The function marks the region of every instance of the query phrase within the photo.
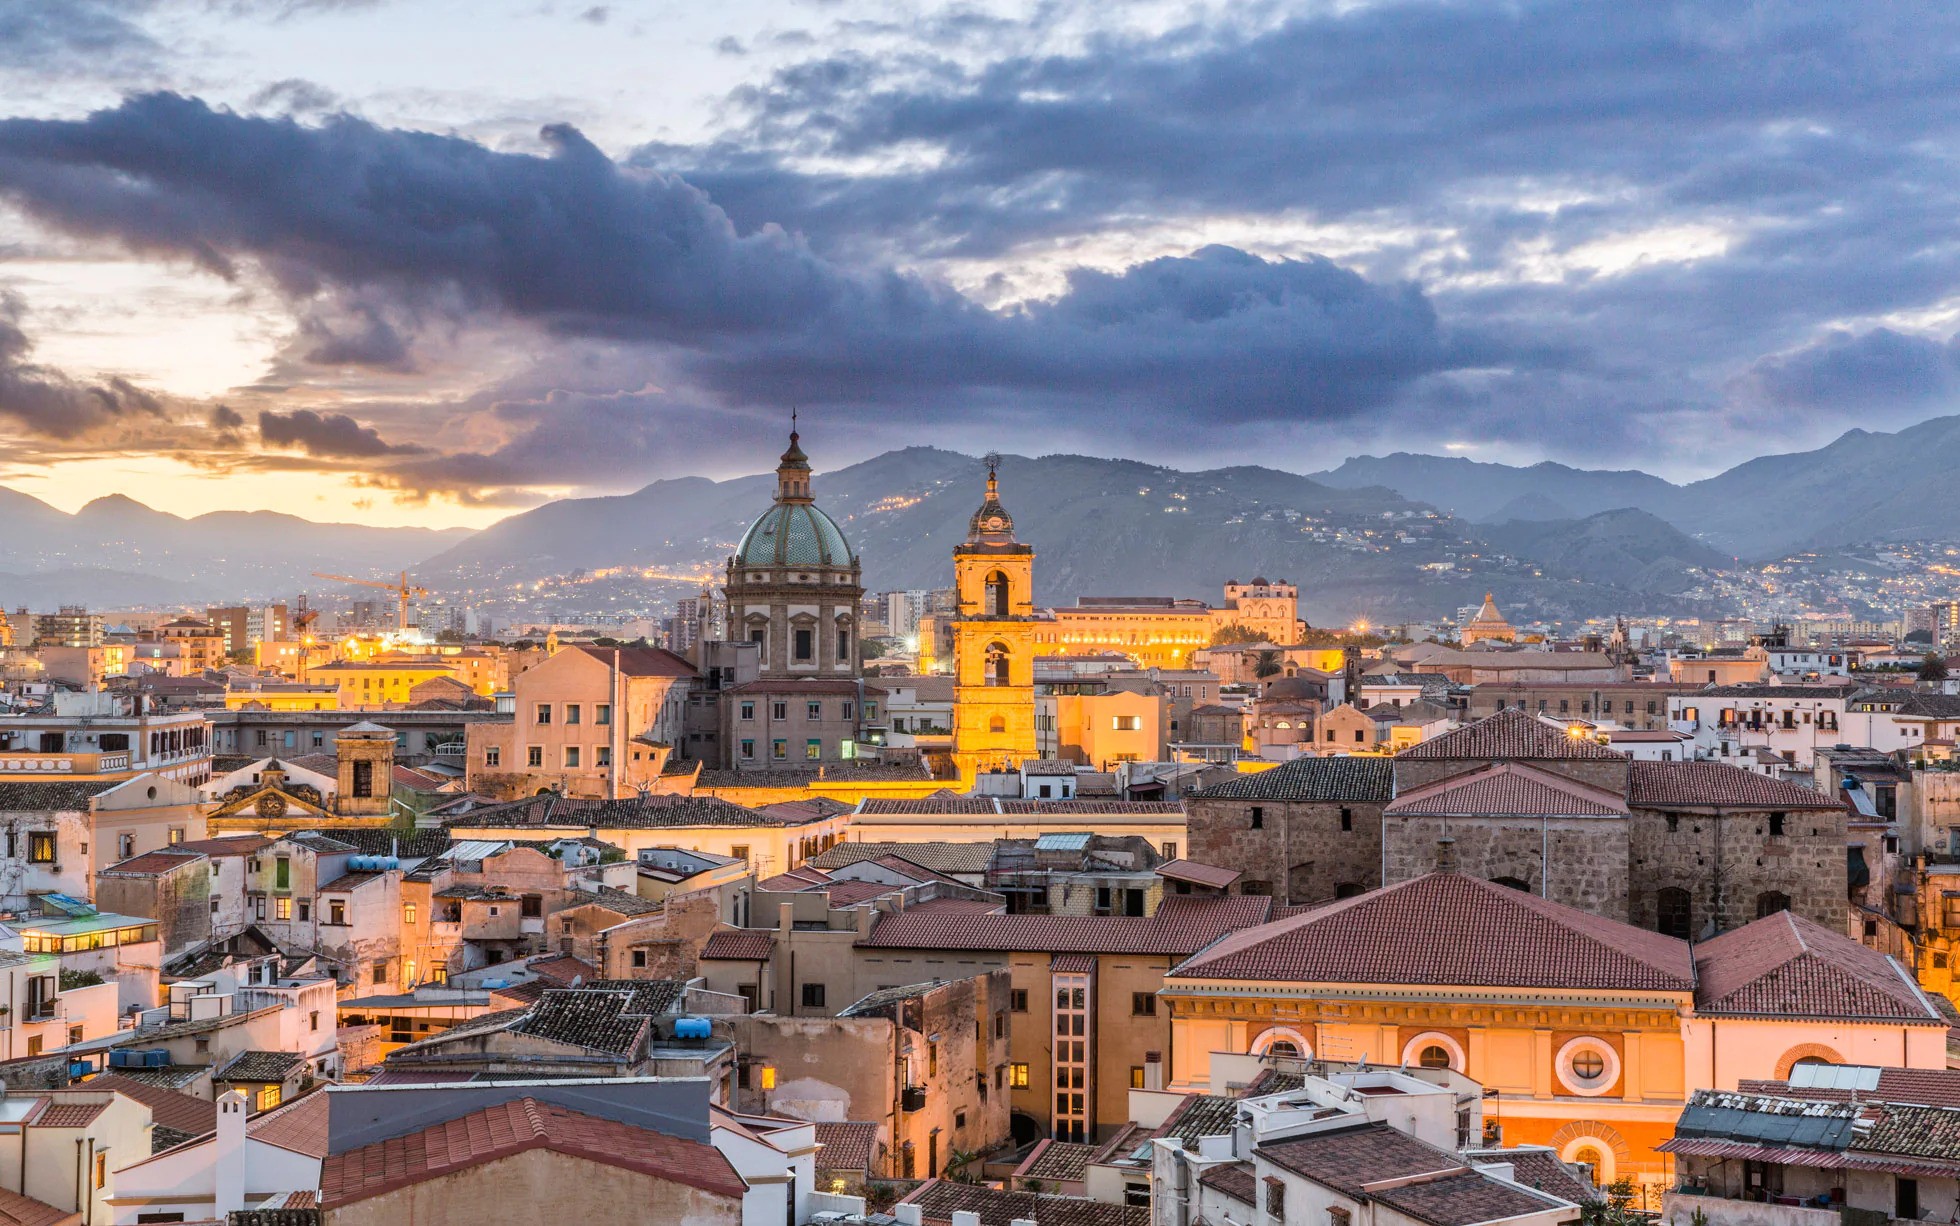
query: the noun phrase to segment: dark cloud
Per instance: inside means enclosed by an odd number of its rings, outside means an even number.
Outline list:
[[[223,404],[218,404],[211,407],[208,417],[208,426],[213,436],[214,445],[225,450],[242,446],[245,420],[240,413]]]
[[[257,417],[262,441],[269,446],[295,448],[320,459],[356,459],[420,453],[425,449],[415,444],[388,444],[377,431],[343,414],[327,414],[301,409],[288,412],[261,411]]]
[[[82,0],[42,3],[35,0],[11,0],[0,4],[0,68],[26,69],[49,75],[83,71],[114,71],[150,63],[160,48],[132,19],[150,6],[142,0],[129,0],[125,3]]]
[[[822,258],[774,226],[740,232],[702,192],[674,176],[626,173],[569,127],[545,128],[549,157],[496,153],[459,138],[388,130],[342,115],[316,126],[230,114],[175,95],[147,95],[79,121],[0,121],[0,191],[43,223],[73,234],[195,260],[227,276],[251,262],[298,302],[329,293],[414,305],[438,294],[478,312],[529,321],[562,335],[624,338],[647,346],[648,361],[701,403],[730,406],[767,402],[899,407],[928,418],[960,407],[1071,412],[1139,426],[1138,410],[1151,410],[1160,433],[1175,433],[1181,422],[1337,420],[1378,405],[1411,382],[1459,364],[1501,360],[1497,346],[1448,336],[1416,288],[1372,282],[1319,258],[1264,260],[1222,247],[1150,262],[1117,275],[1077,270],[1059,297],[1008,312],[989,312],[941,283],[890,267],[847,267]],[[322,356],[394,356],[388,334],[376,329]]]
[[[85,383],[30,361],[33,344],[20,325],[24,309],[19,296],[0,291],[0,418],[8,419],[30,435],[57,440],[75,440],[136,417],[162,417],[166,408],[161,398],[118,376],[101,383]]]
[[[339,99],[334,92],[314,82],[299,78],[287,78],[267,85],[251,95],[247,104],[256,110],[274,110],[290,113],[306,113],[329,111],[339,106]]]
[[[1793,352],[1767,357],[1752,367],[1745,380],[1749,391],[1770,403],[1809,409],[1915,406],[1951,401],[1960,386],[1960,342],[1903,334],[1885,327],[1859,333],[1839,329]]]
[[[376,307],[358,307],[345,317],[336,319],[323,312],[311,312],[301,319],[297,339],[300,360],[311,365],[329,367],[357,367],[398,372],[412,371],[415,367],[407,339]]]

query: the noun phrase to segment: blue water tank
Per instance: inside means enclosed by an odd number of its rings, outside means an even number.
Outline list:
[[[391,855],[384,858],[382,867],[388,870],[398,870],[401,866],[400,859],[396,856]]]
[[[480,986],[485,989],[490,990],[495,990],[502,989],[509,986],[509,981],[501,978],[487,979],[481,981]]]
[[[708,1018],[682,1017],[676,1019],[674,1025],[674,1034],[677,1039],[708,1039],[712,1032],[712,1024]]]

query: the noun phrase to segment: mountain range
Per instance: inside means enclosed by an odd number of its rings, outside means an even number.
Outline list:
[[[1190,473],[1131,460],[1064,455],[1004,460],[1003,497],[1039,553],[1037,599],[1052,603],[1087,594],[1215,597],[1223,581],[1262,574],[1299,583],[1310,618],[1438,616],[1501,586],[1509,601],[1547,617],[1615,610],[1689,612],[1705,572],[1803,551],[1890,539],[1960,539],[1960,417],[1943,417],[1890,434],[1855,430],[1814,451],[1762,456],[1704,480],[1679,485],[1636,469],[1588,470],[1548,462],[1524,467],[1409,453],[1355,457],[1328,471],[1303,475],[1250,465]],[[184,519],[111,494],[70,515],[19,492],[0,489],[0,602],[195,603],[322,589],[311,571],[373,574],[406,568],[437,591],[489,591],[569,576],[623,572],[644,605],[692,590],[711,577],[772,494],[771,474],[718,481],[695,476],[657,481],[630,494],[552,501],[476,532],[322,524],[275,512],[219,512]],[[816,477],[817,496],[863,557],[871,590],[939,587],[949,579],[948,557],[981,493],[976,459],[931,447],[907,447]]]

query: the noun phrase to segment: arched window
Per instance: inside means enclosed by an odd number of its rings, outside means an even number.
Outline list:
[[[1492,879],[1493,883],[1513,889],[1529,893],[1531,888],[1527,882],[1514,877],[1505,876]]]
[[[1401,1055],[1402,1065],[1434,1069],[1452,1069],[1459,1072],[1465,1071],[1467,1064],[1462,1046],[1456,1038],[1442,1032],[1430,1031],[1415,1035],[1404,1044]]]
[[[1419,1067],[1434,1069],[1448,1068],[1450,1064],[1450,1055],[1447,1050],[1439,1045],[1432,1044],[1423,1048],[1418,1057]]]
[[[986,684],[990,686],[1006,686],[1010,684],[1009,675],[1009,654],[1004,644],[996,642],[988,646],[986,654]]]
[[[1663,934],[1681,939],[1690,939],[1692,935],[1692,899],[1688,890],[1677,887],[1666,887],[1658,891],[1657,900],[1658,909],[1657,930]]]
[[[1312,1058],[1312,1049],[1303,1033],[1291,1027],[1277,1026],[1268,1029],[1256,1037],[1251,1046],[1251,1054],[1287,1058]]]
[[[1010,615],[1010,586],[1008,578],[1003,572],[996,570],[988,575],[984,584],[985,590],[984,611],[987,615],[995,617],[1006,617]]]
[[[1758,894],[1756,905],[1757,918],[1763,918],[1790,909],[1791,900],[1788,895],[1778,891],[1766,891]]]

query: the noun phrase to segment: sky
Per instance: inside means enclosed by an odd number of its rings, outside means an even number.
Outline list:
[[[646,0],[0,0],[0,482],[66,509],[118,492],[178,514],[256,507],[355,523],[477,526],[554,497],[630,490],[664,476],[757,472],[772,465],[793,406],[819,470],[906,445],[1133,457],[1188,468],[1260,463],[1311,473],[1353,454],[1408,450],[1700,477],[1759,454],[1817,447],[1851,428],[1891,429],[1954,410],[1960,364],[1960,8],[1885,0],[1603,5],[1594,2],[1070,3],[1060,0]]]

